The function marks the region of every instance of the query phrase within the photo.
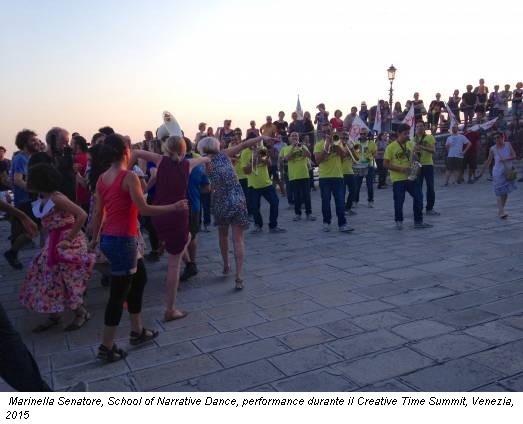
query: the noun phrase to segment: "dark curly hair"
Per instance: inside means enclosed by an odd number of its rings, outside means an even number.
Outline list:
[[[28,142],[32,137],[38,135],[33,131],[28,129],[24,129],[18,133],[16,137],[15,142],[16,145],[19,150],[24,150]]]
[[[53,165],[46,163],[40,163],[28,169],[27,190],[31,192],[44,193],[51,193],[60,189],[62,181],[62,177],[60,173]]]

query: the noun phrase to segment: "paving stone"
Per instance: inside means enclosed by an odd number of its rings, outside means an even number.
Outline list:
[[[502,375],[486,366],[481,365],[466,358],[462,358],[439,365],[417,371],[406,376],[401,377],[402,380],[422,391],[429,392],[457,392],[468,391],[496,380],[502,377]]]
[[[523,390],[523,374],[518,374],[520,375],[510,377],[506,379],[499,381],[499,385],[500,385],[504,388],[513,391],[522,392]]]
[[[292,318],[306,326],[315,326],[323,324],[334,321],[338,321],[347,318],[347,314],[343,312],[336,309],[326,309],[328,310],[323,310],[312,312],[294,317]]]
[[[270,358],[270,362],[276,366],[280,370],[288,376],[324,367],[340,361],[343,359],[341,356],[337,355],[325,347],[320,345],[306,348]]]
[[[480,305],[487,303],[492,302],[498,299],[497,295],[480,291],[468,291],[468,292],[436,300],[432,303],[441,306],[449,310],[460,310]]]
[[[79,349],[67,352],[61,352],[61,353],[52,355],[51,358],[53,370],[59,370],[65,368],[81,365],[95,361],[95,356],[93,351],[89,348],[85,349]],[[45,370],[41,369],[42,374],[46,372]]]
[[[213,392],[236,391],[241,391],[256,387],[283,378],[284,374],[266,360],[263,360],[216,372],[198,379],[198,389],[202,391]]]
[[[338,372],[327,369],[308,372],[292,377],[278,381],[274,385],[278,391],[291,392],[343,392],[356,390],[358,386],[349,381]]]
[[[182,342],[140,351],[131,353],[127,358],[127,361],[132,370],[136,370],[146,368],[160,364],[172,362],[186,358],[199,355],[201,352],[190,342]]]
[[[225,318],[211,323],[216,328],[221,332],[226,332],[246,327],[247,327],[264,322],[266,320],[259,315],[255,313],[249,313],[240,315],[233,317]]]
[[[409,291],[409,292],[393,296],[385,297],[381,300],[399,306],[412,305],[412,304],[429,302],[435,299],[442,298],[454,294],[455,292],[449,289],[442,287],[430,287],[425,289],[413,290]]]
[[[340,292],[328,294],[323,294],[313,298],[314,302],[326,307],[335,307],[339,306],[352,304],[364,301],[366,300],[366,297],[347,291],[343,291],[345,292]]]
[[[338,321],[330,322],[319,326],[319,328],[323,329],[337,338],[343,338],[347,337],[363,332],[364,330],[357,326],[349,319],[346,319]]]
[[[269,338],[248,343],[233,347],[228,348],[214,352],[213,355],[225,368],[229,368],[246,363],[255,361],[283,353],[288,351],[289,349],[286,345],[277,339],[273,338]]]
[[[303,328],[303,325],[293,320],[288,318],[267,322],[250,327],[247,329],[252,333],[261,338],[271,337],[287,333]]]
[[[366,386],[358,389],[359,392],[412,392],[415,390],[403,383],[394,379]]]
[[[437,320],[453,326],[457,328],[464,328],[477,325],[489,321],[494,320],[499,318],[498,315],[484,311],[480,309],[476,308],[473,308],[465,310],[451,313],[442,313],[435,317]]]
[[[397,307],[399,308],[394,309],[395,312],[412,320],[417,320],[435,317],[438,316],[444,316],[448,314],[448,310],[447,310],[440,306],[435,305],[432,301],[428,303],[419,304]]]
[[[65,369],[53,373],[54,390],[59,390],[73,385],[80,381],[83,381],[87,383],[109,377],[114,377],[120,375],[129,373],[130,370],[127,364],[123,361],[102,365],[97,360],[71,369]]]
[[[392,331],[409,340],[419,340],[443,334],[449,333],[455,330],[454,328],[431,320],[420,320],[396,326],[392,328]]]
[[[252,303],[262,308],[265,308],[283,305],[287,303],[292,303],[310,298],[306,294],[296,290],[291,290],[293,291],[288,291],[271,295],[253,298]]]
[[[523,331],[503,324],[500,320],[473,327],[471,327],[464,331],[467,334],[492,344],[502,344],[516,340],[523,339]]]
[[[400,346],[404,344],[406,340],[388,331],[381,329],[373,332],[369,332],[328,343],[327,344],[328,347],[347,359],[351,359],[379,351],[384,349],[388,349]]]
[[[134,372],[134,376],[140,391],[147,391],[171,384],[198,377],[207,374],[215,373],[222,368],[216,360],[209,355],[202,355],[193,357],[174,362],[151,367]]]
[[[377,300],[372,300],[338,307],[341,310],[353,317],[361,315],[368,315],[373,313],[395,308],[395,305],[391,305],[387,303]]]
[[[433,361],[407,348],[399,348],[401,349],[378,354],[371,357],[364,358],[351,362],[347,361],[342,363],[333,365],[334,368],[340,371],[352,381],[361,385],[365,385],[396,377],[432,365]]]
[[[298,315],[323,309],[323,307],[309,300],[304,300],[304,301],[292,303],[274,307],[264,309],[259,312],[259,314],[268,320],[274,320]]]
[[[374,285],[367,287],[362,288],[357,292],[362,293],[366,296],[377,299],[382,298],[388,296],[398,295],[398,294],[407,292],[409,290],[396,284],[389,282],[382,284]]]
[[[511,316],[503,319],[502,322],[513,327],[523,330],[523,315],[518,315],[516,316]]]
[[[229,332],[213,335],[195,340],[193,342],[202,352],[206,353],[250,342],[257,340],[257,337],[244,329],[240,329]]]
[[[127,375],[115,377],[96,381],[88,384],[88,388],[89,392],[132,392],[137,391],[136,387],[131,377]]]
[[[292,349],[295,350],[314,345],[321,344],[334,339],[332,335],[318,328],[314,327],[310,327],[305,329],[290,333],[280,337],[280,340]]]
[[[509,392],[512,391],[498,383],[492,383],[473,390],[473,392]]]
[[[171,344],[178,343],[211,335],[217,333],[216,329],[212,326],[206,323],[204,324],[181,328],[169,331],[161,332],[155,340],[157,344],[161,346],[165,346]]]
[[[394,312],[389,311],[385,311],[369,315],[362,316],[354,318],[353,321],[356,325],[367,330],[373,330],[381,328],[389,328],[409,321],[404,317]]]
[[[481,309],[488,312],[502,316],[514,314],[523,312],[523,295],[518,295],[516,296],[491,303],[481,306]]]
[[[438,360],[443,361],[469,355],[469,354],[488,349],[490,345],[475,338],[462,334],[455,334],[448,334],[421,341],[412,345],[412,348],[426,355]]]
[[[207,314],[214,320],[218,320],[225,317],[241,315],[259,310],[259,307],[251,303],[245,302],[235,302],[221,305],[204,311]]]
[[[199,392],[198,385],[197,387],[197,383],[194,379],[190,380],[165,386],[152,390],[154,392]]]
[[[378,273],[378,275],[388,279],[395,280],[418,278],[422,279],[423,278],[430,275],[430,274],[424,271],[411,268],[403,268],[390,271]]]
[[[523,341],[517,341],[505,345],[472,355],[469,358],[485,366],[487,366],[506,375],[511,375],[523,372]]]
[[[258,386],[250,389],[244,390],[247,392],[274,392],[278,391],[271,386],[272,385],[266,384],[264,385]]]

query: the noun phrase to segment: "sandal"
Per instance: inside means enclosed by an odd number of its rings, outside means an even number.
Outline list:
[[[105,345],[101,344],[98,350],[97,358],[107,363],[115,362],[123,359],[128,355],[124,350],[119,348],[114,343],[111,349],[107,348]]]
[[[239,278],[236,278],[235,283],[235,290],[240,291],[241,289],[242,291],[244,287],[243,280]]]
[[[59,325],[61,321],[61,316],[57,315],[50,315],[45,323],[39,325],[32,330],[33,333],[38,333],[46,331],[55,326]]]
[[[89,312],[84,308],[84,312],[76,314],[75,318],[73,320],[69,325],[65,327],[64,331],[75,331],[81,328],[89,321],[91,317]]]
[[[175,314],[176,311],[166,311],[164,315],[164,321],[167,322],[173,321],[185,318],[188,314],[188,312],[184,311],[179,311],[178,310],[179,314]]]
[[[134,346],[140,345],[156,338],[159,334],[158,330],[153,330],[147,329],[144,327],[141,332],[142,333],[138,333],[133,331],[130,332],[130,339],[129,343]]]

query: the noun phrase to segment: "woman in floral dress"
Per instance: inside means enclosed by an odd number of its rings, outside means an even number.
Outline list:
[[[95,259],[88,251],[85,237],[81,230],[86,220],[86,213],[78,206],[57,190],[61,182],[61,176],[54,166],[47,164],[40,164],[30,168],[27,183],[28,191],[39,193],[39,199],[33,203],[33,212],[41,221],[43,227],[48,231],[49,235],[43,248],[33,259],[20,292],[21,304],[32,311],[49,314],[48,320],[33,330],[37,332],[46,330],[60,323],[60,313],[68,309],[74,312],[76,318],[66,327],[67,331],[79,329],[91,318],[83,303],[83,298]]]
[[[223,261],[223,273],[227,275],[230,270],[228,251],[228,230],[230,225],[232,229],[232,236],[236,267],[236,290],[244,289],[242,275],[244,255],[244,231],[248,226],[248,217],[246,199],[230,158],[234,157],[244,149],[255,145],[261,141],[272,140],[265,136],[259,136],[242,142],[220,151],[220,142],[216,138],[208,137],[201,139],[198,144],[198,151],[203,155],[209,156],[211,160],[207,165],[207,171],[213,190],[213,212],[216,224],[219,228],[219,243]]]

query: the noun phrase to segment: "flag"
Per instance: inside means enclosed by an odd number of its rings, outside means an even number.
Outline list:
[[[452,111],[449,107],[447,103],[445,101],[445,107],[447,111],[450,121],[450,128],[457,127],[458,127],[458,123],[457,119]]]
[[[298,120],[303,120],[303,113],[300,102],[299,95],[298,96],[297,103],[295,112],[296,112],[298,116]]]
[[[356,115],[353,120],[350,129],[349,136],[349,140],[351,141],[355,141],[359,139],[361,129],[365,129],[369,132],[371,131],[368,127],[362,120],[358,115]]]
[[[409,135],[411,139],[413,139],[415,131],[415,119],[414,108],[414,104],[411,104],[411,106],[407,114],[402,122],[402,123],[406,124],[410,126],[410,131]]]
[[[378,103],[376,107],[376,112],[374,124],[373,129],[375,131],[379,134],[382,130],[382,121],[381,110],[379,102]]]
[[[496,117],[486,122],[481,124],[477,124],[469,128],[469,130],[473,131],[477,131],[480,129],[485,130],[485,131],[489,129],[494,125],[498,118],[499,117]]]

